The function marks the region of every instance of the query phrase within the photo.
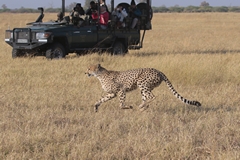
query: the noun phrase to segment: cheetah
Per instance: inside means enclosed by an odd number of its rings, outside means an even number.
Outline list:
[[[141,112],[148,108],[149,104],[155,97],[151,91],[156,87],[160,85],[162,81],[165,81],[168,87],[173,94],[179,99],[186,104],[193,105],[200,107],[201,103],[197,101],[191,101],[184,98],[179,94],[177,92],[173,87],[171,83],[165,75],[161,72],[153,68],[141,68],[124,71],[110,71],[104,68],[99,64],[95,65],[91,65],[87,70],[85,74],[89,76],[93,76],[97,77],[100,82],[103,89],[107,93],[105,96],[95,103],[95,111],[97,112],[99,107],[102,103],[107,101],[119,95],[120,107],[122,109],[132,109],[132,106],[125,105],[126,92],[128,92],[137,89],[137,87],[140,89],[142,97],[142,102],[139,106]]]

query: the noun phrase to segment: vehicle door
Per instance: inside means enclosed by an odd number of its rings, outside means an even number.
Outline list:
[[[74,27],[71,32],[72,37],[72,41],[71,48],[90,48],[94,46],[97,42],[97,27],[95,26],[83,26],[79,27],[75,26]]]

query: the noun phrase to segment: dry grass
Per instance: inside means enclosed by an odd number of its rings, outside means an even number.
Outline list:
[[[4,41],[0,42],[1,49],[0,54],[0,131],[0,159],[218,159],[223,160],[227,159],[234,160],[240,158],[240,53],[240,14],[226,13],[172,14],[155,14],[153,21],[153,30],[147,32],[143,50],[137,51],[132,51],[124,57],[113,57],[105,54],[101,55],[95,54],[78,57],[72,55],[63,60],[55,61],[47,61],[44,57],[11,59],[11,49]],[[118,105],[118,99],[107,102],[100,107],[98,113],[94,113],[93,104],[104,94],[97,79],[93,78],[87,78],[84,74],[87,65],[101,63],[104,67],[114,70],[123,70],[141,67],[153,67],[162,71],[167,75],[178,92],[186,98],[199,100],[202,104],[201,108],[184,105],[171,94],[165,84],[154,90],[156,97],[149,109],[144,112],[140,113],[137,107],[141,102],[141,97],[138,90],[127,94],[127,103],[134,105],[134,110],[119,110]],[[34,21],[38,14],[0,14],[1,19],[0,30],[0,39],[4,40],[4,29],[23,26],[28,22]],[[55,19],[56,14],[46,15],[45,20]]]

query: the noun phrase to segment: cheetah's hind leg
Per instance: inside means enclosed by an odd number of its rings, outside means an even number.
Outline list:
[[[142,112],[149,108],[149,105],[145,105],[144,107],[140,108],[141,113]]]
[[[153,101],[155,98],[154,96],[153,98],[146,101],[143,101],[139,106],[140,111],[143,111],[149,108],[149,103]]]
[[[119,94],[120,108],[123,109],[131,109],[134,107],[126,105],[125,104],[126,94],[125,90],[120,90],[118,94]]]
[[[155,97],[152,93],[151,91],[143,91],[141,92],[142,94],[142,103],[139,105],[140,111],[143,111],[147,109],[148,107],[149,109],[149,103],[153,101],[155,98]]]
[[[121,109],[133,109],[133,107],[131,106],[126,105],[124,106],[120,106]]]

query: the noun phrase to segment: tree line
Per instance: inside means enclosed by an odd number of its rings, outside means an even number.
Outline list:
[[[215,7],[211,6],[210,5],[208,2],[204,1],[202,2],[201,2],[200,6],[192,6],[182,7],[178,5],[177,5],[170,7],[163,6],[157,7],[154,6],[152,7],[153,13],[177,13],[175,12],[180,13],[184,12],[188,13],[201,12],[240,12],[240,6],[232,6],[228,7],[224,6]],[[28,8],[23,7],[16,9],[10,9],[4,4],[3,4],[1,9],[0,7],[0,13],[6,12],[13,13],[39,13],[39,11],[38,9]],[[52,13],[56,13],[61,11],[63,9],[59,8],[56,8],[50,7],[48,8],[44,8],[44,12]],[[65,7],[65,11],[68,12],[70,12],[76,4],[76,2],[74,2],[69,5]],[[83,3],[85,11],[88,7],[91,0],[86,0],[85,4],[84,5]],[[138,0],[138,2],[142,2],[145,0]]]
[[[162,6],[160,7],[152,7],[154,13],[172,13],[170,12],[177,13],[190,13],[207,12],[240,12],[240,7],[236,6],[232,7],[221,6],[217,7],[207,6],[194,6],[182,7],[175,5],[177,6],[169,7]]]

